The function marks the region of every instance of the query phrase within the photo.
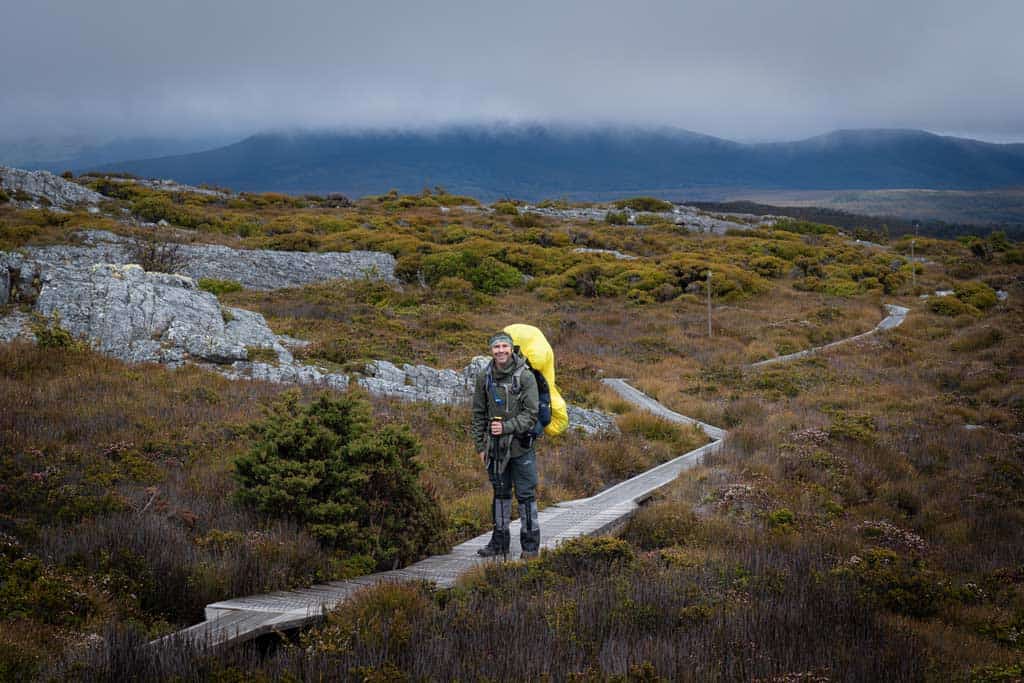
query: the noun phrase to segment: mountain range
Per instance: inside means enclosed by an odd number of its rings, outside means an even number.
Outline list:
[[[676,199],[717,198],[731,189],[889,189],[893,188],[976,189],[1024,186],[1024,144],[996,144],[905,129],[842,130],[796,142],[741,143],[676,129],[638,130],[604,128],[572,130],[539,126],[505,127],[462,126],[429,131],[260,133],[226,146],[200,152],[102,165],[99,170],[127,172],[142,176],[230,187],[236,190],[299,193],[340,192],[354,196],[381,193],[393,188],[408,193],[439,185],[452,192],[489,200],[506,196],[527,199],[561,196],[592,200],[641,193]]]

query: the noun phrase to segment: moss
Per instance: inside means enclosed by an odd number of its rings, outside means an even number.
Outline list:
[[[210,278],[200,278],[197,284],[200,289],[211,293],[217,296],[229,293],[240,291],[244,288],[238,281],[233,280]]]
[[[258,362],[272,364],[278,363],[278,354],[274,349],[264,347],[246,346],[247,355],[247,359],[252,362]]]

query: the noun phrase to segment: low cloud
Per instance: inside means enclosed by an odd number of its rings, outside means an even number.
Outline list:
[[[311,0],[297,7],[260,0],[150,4],[103,0],[85,3],[42,0],[5,9],[0,41],[2,62],[0,124],[6,137],[61,134],[146,135],[242,134],[269,128],[417,127],[498,120],[598,124],[668,125],[740,140],[798,138],[842,127],[913,127],[1005,140],[1024,140],[1024,43],[1018,35],[1024,16],[1021,2],[997,0],[971,6],[955,0],[835,3],[806,0],[771,3],[756,0],[611,2],[607,0],[509,3],[467,1],[344,3]]]

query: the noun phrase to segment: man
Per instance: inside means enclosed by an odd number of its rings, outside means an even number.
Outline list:
[[[523,559],[536,557],[539,551],[540,535],[535,490],[538,481],[534,451],[530,431],[538,419],[539,400],[537,382],[525,359],[514,346],[512,336],[500,331],[488,341],[492,358],[485,371],[478,374],[475,385],[472,413],[472,431],[477,452],[487,468],[493,489],[492,509],[494,528],[489,544],[477,551],[483,557],[507,556],[510,544],[510,528],[513,488],[518,502],[521,522],[520,539]]]

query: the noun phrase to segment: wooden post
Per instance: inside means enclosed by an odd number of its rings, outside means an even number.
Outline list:
[[[911,241],[911,256],[912,278],[912,294],[916,294],[916,272],[915,249],[916,239]]]
[[[708,328],[708,335],[710,339],[712,337],[711,292],[711,283],[712,271],[709,269],[707,273],[707,279],[706,283],[707,293],[707,312],[708,318],[707,322]]]

